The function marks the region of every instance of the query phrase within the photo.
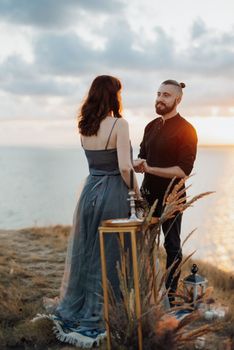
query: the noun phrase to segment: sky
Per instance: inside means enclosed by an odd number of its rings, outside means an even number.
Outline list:
[[[123,85],[122,95],[123,99],[124,115],[129,122],[131,137],[136,144],[141,140],[145,125],[155,117],[154,105],[157,88],[162,80],[175,79],[186,83],[183,100],[179,108],[180,113],[197,128],[200,144],[234,144],[234,0],[180,0],[176,2],[165,0],[161,2],[153,0],[39,0],[0,0],[0,98],[1,102],[0,115],[0,145],[79,145],[76,123],[76,114],[94,77],[101,74],[110,74],[118,77]]]

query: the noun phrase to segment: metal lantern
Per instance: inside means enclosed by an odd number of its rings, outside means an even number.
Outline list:
[[[193,264],[190,275],[184,278],[183,282],[184,290],[184,295],[186,296],[190,295],[192,298],[193,303],[195,304],[198,299],[204,294],[208,283],[207,279],[196,273],[198,272],[198,268],[196,264]]]

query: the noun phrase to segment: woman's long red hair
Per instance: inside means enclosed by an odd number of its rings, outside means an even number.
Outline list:
[[[119,93],[121,89],[121,82],[117,78],[110,76],[106,75],[102,75],[96,77],[92,83],[87,96],[81,108],[80,113],[78,117],[78,127],[81,134],[87,136],[97,135],[101,122],[104,118],[112,113],[115,117],[120,118],[122,117],[120,113],[122,109],[120,96]]]

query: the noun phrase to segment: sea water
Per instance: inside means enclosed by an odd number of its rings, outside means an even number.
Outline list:
[[[0,229],[16,229],[33,226],[42,226],[62,224],[71,225],[73,213],[83,183],[88,173],[88,166],[82,149],[68,148],[42,148],[20,147],[0,147]],[[197,230],[185,245],[184,250],[186,254],[196,249],[195,257],[208,261],[226,270],[233,270],[234,262],[234,147],[199,147],[197,157],[193,171],[194,175],[187,182],[193,186],[187,192],[191,196],[207,191],[215,191],[215,193],[197,201],[192,208],[187,209],[183,216],[182,241],[195,227]],[[142,182],[142,175],[138,174],[138,180]],[[134,150],[135,156],[138,150]]]

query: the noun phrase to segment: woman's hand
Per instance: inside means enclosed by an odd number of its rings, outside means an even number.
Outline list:
[[[139,173],[143,173],[144,171],[143,163],[145,162],[145,159],[139,159],[141,158],[134,160],[133,161],[133,167],[135,171],[135,172]]]

